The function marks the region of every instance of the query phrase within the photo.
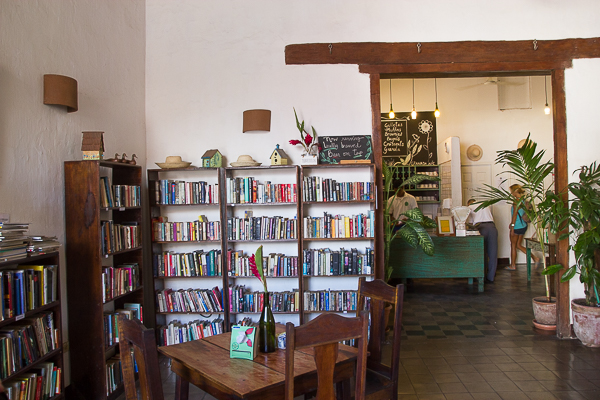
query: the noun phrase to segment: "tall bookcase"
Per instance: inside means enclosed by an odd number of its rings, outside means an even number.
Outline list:
[[[23,379],[29,379],[29,384],[34,373],[39,376],[43,373],[48,380],[44,381],[43,385],[51,400],[63,399],[64,395],[62,374],[63,370],[63,363],[60,282],[59,257],[58,251],[46,254],[30,256],[8,261],[0,260],[0,275],[2,282],[1,288],[4,302],[2,309],[3,313],[0,317],[0,334],[2,361],[1,373],[2,381],[5,387],[14,386],[10,383]],[[16,350],[19,346],[17,341],[37,332],[43,334],[45,328],[47,333],[45,339],[32,337],[36,344],[32,349],[34,353],[27,356],[28,360],[9,359],[7,351],[11,347]],[[36,285],[31,293],[32,297],[28,300],[29,291],[26,284],[20,285],[21,289],[17,289],[16,275],[22,272],[22,276],[26,279],[30,270],[33,279],[38,271],[37,279],[41,286]],[[59,374],[58,387],[50,394],[52,374],[47,375],[48,367],[51,373]],[[23,288],[23,304],[15,308],[16,298]],[[42,317],[44,327],[38,326],[36,331],[34,320]],[[53,366],[61,370],[53,372]],[[40,339],[46,343],[40,346]],[[13,350],[15,355],[21,351]],[[37,380],[36,385],[41,382]],[[27,327],[32,326],[33,330]]]
[[[113,315],[132,303],[144,307],[144,276],[142,234],[142,210],[140,198],[142,182],[142,167],[121,163],[102,161],[69,161],[64,163],[65,183],[66,246],[70,357],[71,381],[69,398],[92,400],[103,399],[116,399],[123,391],[123,386],[115,376],[119,368],[115,364],[119,352]],[[112,201],[107,199],[107,193],[113,191]]]

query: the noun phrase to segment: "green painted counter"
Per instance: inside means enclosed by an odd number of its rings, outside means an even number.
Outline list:
[[[434,247],[434,256],[428,256],[419,248],[412,248],[404,240],[395,239],[390,248],[391,266],[393,267],[392,278],[404,279],[409,278],[468,278],[468,283],[473,284],[473,278],[478,278],[478,292],[484,292],[484,245],[483,236],[468,236],[464,237],[446,236],[432,236]]]

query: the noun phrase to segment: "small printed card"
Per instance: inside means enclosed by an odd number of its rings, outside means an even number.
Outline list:
[[[230,354],[230,358],[236,358],[252,360],[256,357],[258,350],[258,346],[256,342],[257,336],[257,327],[233,325],[231,331]]]

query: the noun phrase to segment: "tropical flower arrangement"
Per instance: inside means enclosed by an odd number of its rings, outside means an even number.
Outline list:
[[[317,141],[317,133],[313,126],[311,127],[313,134],[312,136],[305,130],[304,125],[304,121],[300,122],[299,121],[294,107],[294,112],[296,120],[297,127],[300,133],[301,140],[297,140],[293,139],[289,141],[290,144],[295,145],[302,145],[302,146],[306,154],[316,154],[321,148]]]
[[[264,288],[264,292],[266,293],[268,292],[267,287],[267,283],[264,272],[262,262],[263,257],[262,254],[262,245],[256,250],[255,254],[251,255],[248,260],[251,271],[253,275],[257,277],[262,284]],[[260,261],[257,264],[256,260]]]

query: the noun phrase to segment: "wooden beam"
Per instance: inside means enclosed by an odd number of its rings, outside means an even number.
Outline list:
[[[372,126],[373,157],[375,161],[375,175],[372,179],[375,181],[376,195],[375,226],[375,278],[380,279],[385,279],[384,262],[384,242],[383,191],[382,166],[382,154],[381,115],[380,92],[380,76],[377,74],[371,74],[370,79]]]
[[[353,43],[327,43],[295,44],[287,45],[285,49],[285,60],[287,65],[298,64],[367,64],[371,65],[388,64],[421,64],[466,63],[521,62],[545,62],[568,61],[577,58],[595,58],[600,57],[600,38],[549,40],[495,41],[433,42],[422,42],[418,48],[418,42],[392,43],[371,42]]]
[[[567,203],[568,195],[566,191],[568,183],[567,144],[566,121],[566,109],[565,76],[564,70],[554,70],[551,77],[553,118],[554,146],[555,180],[555,189],[556,193],[562,193],[563,202]],[[559,278],[565,272],[569,265],[569,258],[568,239],[557,242],[557,262],[563,265],[564,269],[554,276],[556,280],[557,294],[557,328],[556,333],[559,338],[566,338],[571,336],[570,321],[570,297],[569,282],[562,283]]]
[[[445,78],[507,76],[527,76],[550,75],[550,71],[557,69],[563,69],[572,67],[572,61],[560,61],[556,62],[517,62],[507,63],[503,62],[485,63],[455,63],[433,64],[410,64],[392,65],[388,64],[376,65],[359,65],[359,72],[371,74],[380,74],[380,79],[409,78]]]

